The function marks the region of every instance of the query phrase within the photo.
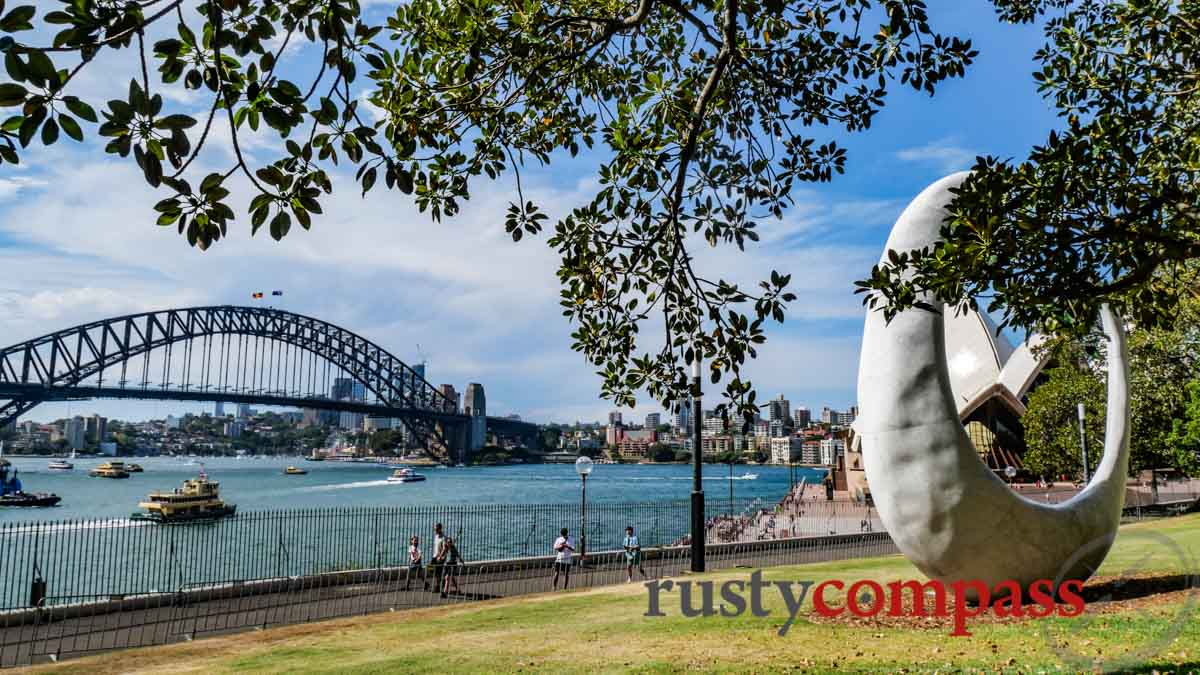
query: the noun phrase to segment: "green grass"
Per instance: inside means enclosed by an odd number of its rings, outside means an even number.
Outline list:
[[[903,672],[975,670],[1011,672],[1076,672],[1120,665],[1123,672],[1186,672],[1200,669],[1200,630],[1191,596],[1179,593],[1146,597],[1114,613],[1095,610],[1075,619],[970,624],[970,637],[950,637],[946,626],[923,629],[891,626],[815,623],[808,620],[809,602],[785,637],[776,635],[787,614],[777,592],[764,594],[770,617],[690,618],[680,617],[676,593],[664,597],[662,608],[668,617],[645,617],[647,599],[644,587],[635,584],[568,593],[550,594],[293,626],[163,647],[110,653],[42,668],[68,672],[338,673],[453,672],[669,673],[690,670],[729,672]],[[1126,526],[1099,574],[1116,576],[1132,569],[1152,574],[1195,574],[1200,542],[1200,515]],[[922,577],[900,556],[764,569],[767,580],[874,579],[881,582]],[[732,570],[695,577],[717,581],[747,578],[751,570]],[[1066,646],[1073,651],[1066,658],[1057,652]],[[1135,655],[1136,661],[1113,661]]]

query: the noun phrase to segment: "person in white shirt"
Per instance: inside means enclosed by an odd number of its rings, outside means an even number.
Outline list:
[[[446,554],[445,538],[441,522],[435,524],[434,529],[434,545],[433,556],[430,563],[430,567],[435,575],[435,579],[432,590],[438,593],[443,584],[443,579],[445,570]]]
[[[428,582],[422,558],[422,554],[417,536],[413,535],[410,540],[408,551],[408,573],[406,579],[406,584],[403,590],[409,590],[414,573],[419,573],[425,590],[428,590]]]
[[[564,591],[569,583],[569,577],[573,554],[575,550],[573,542],[569,537],[567,528],[561,528],[560,535],[553,544],[553,550],[555,551],[554,572],[552,586],[556,589],[560,573],[564,576]]]

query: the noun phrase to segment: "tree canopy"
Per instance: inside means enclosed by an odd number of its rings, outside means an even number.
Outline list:
[[[1080,336],[1094,325],[1101,303],[1109,303],[1141,326],[1170,326],[1180,300],[1194,293],[1187,262],[1200,256],[1200,39],[1200,3],[1195,0],[1008,0],[996,3],[1007,20],[1031,22],[1045,14],[1046,43],[1034,56],[1042,67],[1033,74],[1044,97],[1057,111],[1064,123],[1021,161],[981,156],[957,194],[942,232],[944,243],[922,250],[896,253],[859,284],[865,303],[892,315],[906,308],[926,305],[930,295],[952,305],[982,306],[1002,316],[1002,322],[1052,333],[1070,332]]]
[[[603,375],[603,396],[630,406],[641,389],[672,407],[689,393],[686,364],[702,355],[714,383],[725,378],[725,401],[746,416],[756,411],[753,389],[740,369],[765,340],[765,323],[784,320],[789,274],[772,271],[751,288],[700,268],[691,246],[743,246],[758,239],[758,221],[782,217],[797,183],[829,181],[847,162],[836,137],[868,128],[894,86],[932,93],[942,80],[962,75],[975,55],[969,40],[935,31],[923,0],[513,0],[414,0],[400,4],[381,26],[369,23],[358,0],[56,0],[49,11],[0,1],[0,41],[8,79],[0,84],[0,106],[17,109],[0,127],[0,162],[12,163],[65,135],[78,142],[97,134],[107,140],[106,152],[134,162],[163,197],[154,208],[158,225],[173,228],[202,250],[218,243],[242,214],[277,240],[313,225],[340,167],[352,171],[361,191],[397,189],[435,220],[457,214],[480,180],[509,179],[515,195],[501,224],[515,241],[549,228],[548,242],[560,256],[561,311],[574,326],[573,344]],[[561,162],[587,152],[598,184],[594,194],[555,222],[522,190],[521,170]],[[111,57],[111,99],[86,101],[71,89],[77,75]],[[274,135],[279,156],[261,167],[249,164],[241,144],[254,133]],[[218,135],[228,135],[236,160],[217,168],[202,155]],[[180,92],[206,96],[206,113],[194,116],[175,102]],[[646,346],[638,335],[652,321],[663,337]],[[232,193],[250,189],[247,203],[232,203]],[[1000,7],[1024,3],[993,0]]]

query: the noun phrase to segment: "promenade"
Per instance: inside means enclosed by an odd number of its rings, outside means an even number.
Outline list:
[[[463,603],[552,591],[551,557],[469,563],[457,574],[459,590],[442,599],[438,593],[424,590],[418,577],[406,591],[407,569],[397,567],[296,578],[267,580],[118,599],[96,598],[93,602],[0,613],[0,667],[35,664],[114,649],[182,642],[204,637],[339,617]],[[885,534],[831,536],[752,543],[719,544],[708,547],[706,570],[822,562],[895,553],[894,546]],[[585,564],[573,567],[569,588],[578,589],[626,583],[624,559],[619,551],[590,555]],[[646,550],[645,577],[634,569],[635,582],[684,574],[690,567],[689,549],[685,546]]]

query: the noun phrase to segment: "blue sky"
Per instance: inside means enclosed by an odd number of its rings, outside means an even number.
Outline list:
[[[433,383],[451,382],[461,391],[470,380],[485,384],[490,414],[516,413],[537,421],[601,420],[612,406],[598,398],[599,381],[583,358],[569,350],[571,328],[558,313],[557,258],[541,236],[512,244],[499,217],[511,197],[511,182],[479,183],[460,216],[435,225],[402,194],[376,191],[363,201],[351,181],[342,178],[310,233],[297,229],[281,243],[249,235],[248,217],[240,213],[229,238],[206,253],[191,248],[172,229],[156,228],[151,207],[161,196],[144,184],[132,162],[109,158],[94,142],[82,146],[64,137],[51,151],[25,152],[22,167],[0,166],[0,344],[6,345],[85,321],[131,311],[203,304],[250,304],[253,290],[285,290],[280,307],[326,319],[367,336],[409,362],[417,361],[417,344],[429,359],[428,376]],[[987,0],[933,0],[930,21],[940,31],[970,37],[981,54],[966,78],[943,83],[934,98],[897,87],[869,132],[835,136],[849,151],[848,173],[825,185],[799,186],[796,205],[782,223],[763,223],[765,240],[745,254],[726,248],[702,252],[701,261],[739,280],[765,277],[770,269],[793,273],[793,289],[799,296],[784,325],[771,328],[768,344],[748,371],[765,399],[782,393],[795,405],[845,407],[853,403],[863,313],[852,287],[878,257],[889,228],[909,199],[935,179],[969,166],[977,153],[1021,158],[1057,121],[1034,87],[1032,55],[1042,42],[1038,27],[999,25]],[[586,158],[525,174],[526,190],[560,213],[591,195],[594,161]],[[95,401],[41,406],[29,414],[38,420],[92,412],[132,419],[211,407],[194,404]],[[112,79],[125,81],[126,62],[99,60],[79,78],[79,93],[93,101],[110,99]],[[274,141],[261,137],[244,141],[250,156],[270,161]],[[645,396],[626,420],[659,410]],[[204,103],[184,96],[173,103],[194,111]],[[217,145],[214,162],[229,156],[230,148]],[[387,5],[375,2],[369,11],[379,14]]]

